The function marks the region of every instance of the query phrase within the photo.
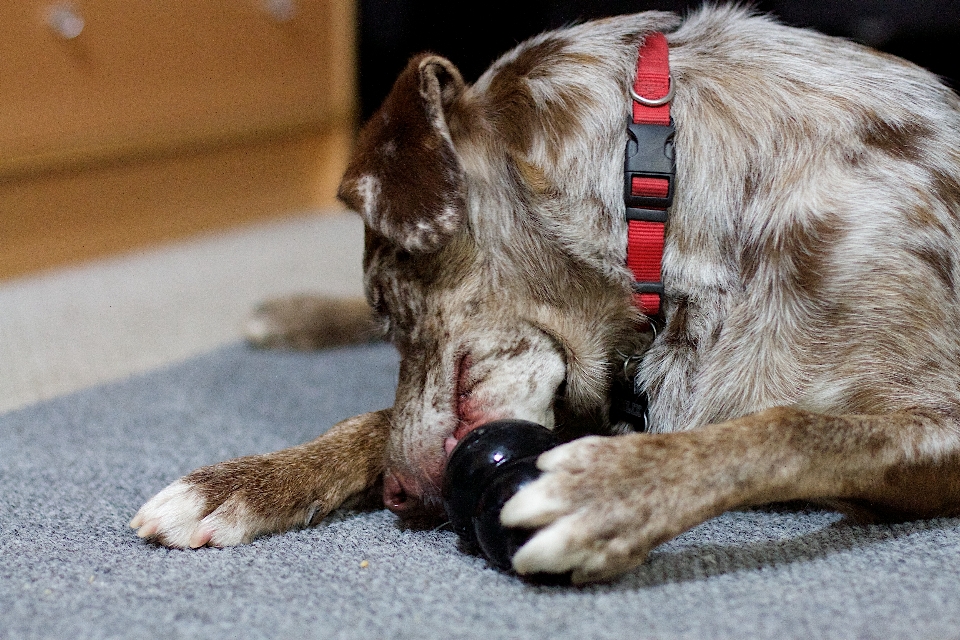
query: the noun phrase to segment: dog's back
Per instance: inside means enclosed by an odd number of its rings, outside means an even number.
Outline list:
[[[746,414],[766,407],[792,405],[832,413],[886,413],[915,407],[956,405],[960,373],[960,309],[955,290],[960,259],[960,101],[932,75],[914,65],[846,41],[781,26],[729,9],[703,12],[671,35],[671,65],[680,89],[673,106],[677,126],[678,184],[663,263],[664,280],[673,293],[668,334],[647,357],[643,374],[655,399],[653,424],[665,429],[692,427]],[[681,388],[664,381],[685,379]]]

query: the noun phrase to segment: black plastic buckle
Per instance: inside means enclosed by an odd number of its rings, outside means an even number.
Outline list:
[[[624,193],[628,219],[648,220],[662,222],[666,221],[665,211],[649,211],[653,209],[666,209],[672,205],[674,194],[675,165],[674,148],[675,127],[672,121],[670,125],[641,124],[629,122],[624,165]],[[666,198],[631,195],[633,177],[659,178],[668,180],[668,192]]]
[[[635,432],[645,432],[649,428],[648,399],[645,392],[637,392],[630,381],[622,380],[615,380],[611,390],[610,420],[612,424],[625,423],[630,424]]]

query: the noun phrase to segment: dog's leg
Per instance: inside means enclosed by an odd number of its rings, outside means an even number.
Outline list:
[[[171,547],[230,546],[247,542],[260,535],[313,524],[351,498],[374,486],[383,472],[384,456],[391,415],[391,409],[357,416],[339,423],[314,441],[273,453],[243,457],[198,469],[170,485],[146,503],[131,521],[131,527],[139,529],[138,535]]]
[[[256,347],[302,350],[310,350],[375,341],[381,339],[369,307],[365,300],[358,298],[348,299],[306,295],[299,295],[270,300],[259,305],[247,320],[244,329],[248,342]]]
[[[572,571],[573,581],[582,582],[609,578],[642,562],[651,548],[708,519],[732,508],[789,500],[852,500],[875,511],[902,517],[926,517],[960,511],[960,429],[954,416],[923,412],[873,416],[827,416],[786,408],[777,408],[735,420],[681,433],[583,438],[542,454],[537,464],[546,472],[507,503],[501,515],[505,525],[542,529],[514,556],[514,567],[521,573]]]

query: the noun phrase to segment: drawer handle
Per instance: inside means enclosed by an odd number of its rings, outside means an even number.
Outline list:
[[[85,23],[83,18],[72,4],[66,3],[61,3],[50,6],[47,10],[46,15],[46,20],[47,24],[56,35],[65,40],[71,40],[79,36],[84,29]]]

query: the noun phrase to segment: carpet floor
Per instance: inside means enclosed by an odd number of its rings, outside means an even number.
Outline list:
[[[397,356],[390,346],[379,345],[309,354],[261,352],[234,343],[174,365],[36,403],[0,415],[0,638],[555,638],[960,638],[960,519],[946,519],[886,526],[856,526],[830,511],[778,509],[737,512],[713,519],[655,550],[647,563],[613,583],[583,588],[530,585],[489,568],[483,560],[460,552],[451,531],[407,530],[387,511],[339,512],[315,528],[262,538],[249,545],[227,549],[169,550],[143,542],[126,525],[141,503],[172,480],[195,467],[234,456],[277,449],[310,439],[341,418],[390,405],[397,374]]]

